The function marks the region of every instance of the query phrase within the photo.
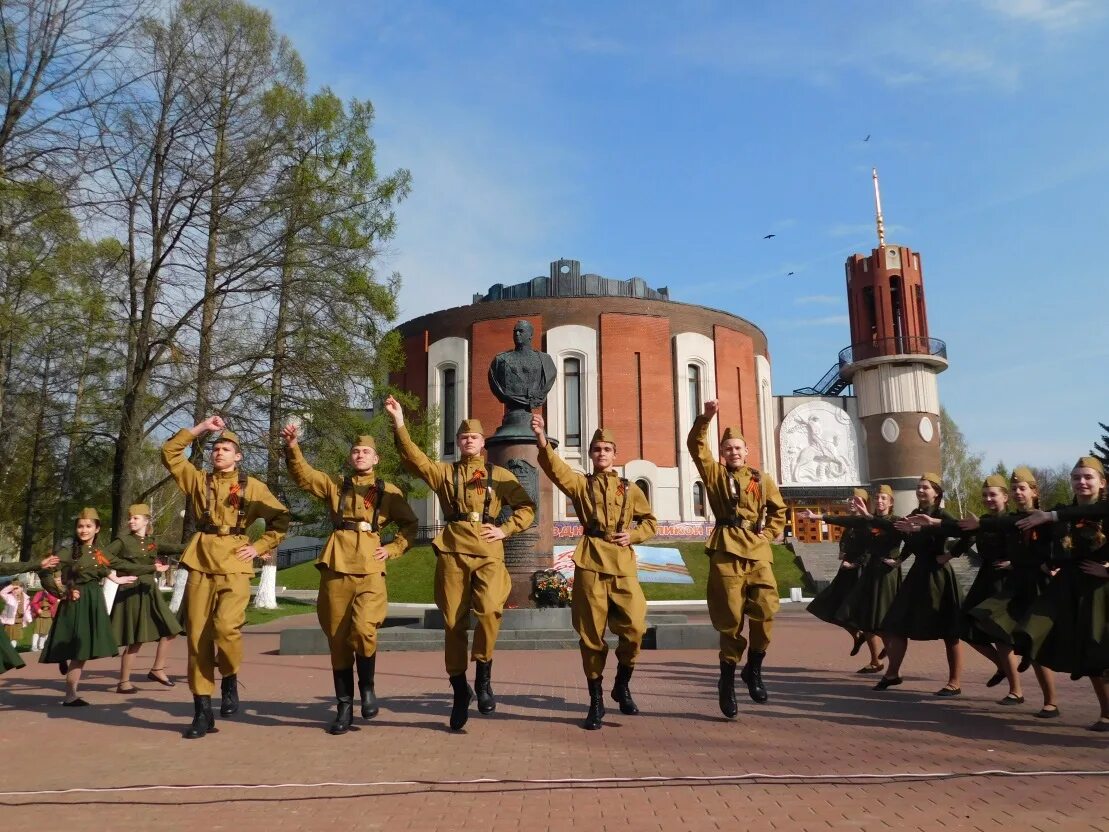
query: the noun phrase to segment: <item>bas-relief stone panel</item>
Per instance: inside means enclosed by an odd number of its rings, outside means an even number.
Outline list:
[[[781,477],[783,485],[854,485],[862,483],[860,459],[861,446],[856,425],[846,411],[823,400],[798,405],[783,418],[779,432],[779,444],[781,451]]]

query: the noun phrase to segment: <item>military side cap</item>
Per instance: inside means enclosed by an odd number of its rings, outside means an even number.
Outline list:
[[[1101,461],[1097,458],[1093,456],[1084,456],[1079,458],[1074,467],[1075,469],[1080,468],[1089,468],[1094,470],[1104,476],[1104,467]]]
[[[376,450],[376,443],[374,437],[370,435],[358,435],[352,444],[352,448],[359,447],[367,447]]]
[[[485,431],[481,422],[479,419],[472,418],[462,420],[456,433],[458,435],[469,433],[484,435]]]
[[[931,483],[937,487],[942,488],[942,481],[939,474],[930,472],[926,472],[921,474],[920,478]]]
[[[855,488],[852,493],[854,497],[864,501],[869,501],[869,494],[866,489],[859,488]]]
[[[893,490],[891,486],[887,484],[881,484],[877,490],[877,494],[884,494],[892,498],[894,495]]]
[[[149,505],[142,503],[137,503],[129,506],[128,512],[130,516],[150,516],[151,512]]]
[[[1037,482],[1034,474],[1031,469],[1026,466],[1019,466],[1013,470],[1011,478],[1011,484],[1023,483],[1033,486],[1037,486]]]
[[[94,520],[100,523],[100,518],[97,510],[93,507],[83,507],[75,518],[78,520]]]
[[[598,428],[593,435],[590,442],[590,448],[595,444],[599,442],[609,443],[615,446],[615,437],[613,432],[607,428]]]
[[[992,474],[986,478],[983,484],[984,488],[996,487],[1001,488],[1007,491],[1009,483],[1002,474]]]
[[[224,430],[212,440],[212,445],[222,442],[229,442],[233,444],[241,451],[241,442],[237,434],[230,430]]]
[[[726,426],[721,438],[721,443],[734,439],[742,442],[746,445],[746,441],[739,429],[732,426]]]

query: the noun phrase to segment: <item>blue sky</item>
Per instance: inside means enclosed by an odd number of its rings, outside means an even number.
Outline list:
[[[311,84],[375,103],[380,163],[412,171],[414,192],[398,211],[399,228],[385,262],[403,275],[402,318],[468,302],[473,292],[546,274],[549,260],[580,259],[583,271],[670,287],[672,299],[722,308],[751,320],[768,334],[776,394],[816,382],[849,342],[843,264],[848,254],[876,246],[870,168],[880,169],[887,239],[921,252],[932,335],[947,340],[951,366],[940,378],[941,397],[974,449],[1008,464],[1068,465],[1098,437],[1097,421],[1109,422],[1104,238],[1109,218],[1109,120],[1104,79],[1109,77],[1109,4],[1094,0],[905,0],[898,2],[483,3],[262,0],[307,62]]]

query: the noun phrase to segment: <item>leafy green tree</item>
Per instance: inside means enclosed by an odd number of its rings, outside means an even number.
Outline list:
[[[953,513],[960,517],[983,513],[985,509],[981,496],[981,486],[984,479],[982,464],[984,455],[972,453],[967,445],[965,437],[946,409],[941,407],[940,419],[941,429],[941,477],[945,486],[945,502]]]

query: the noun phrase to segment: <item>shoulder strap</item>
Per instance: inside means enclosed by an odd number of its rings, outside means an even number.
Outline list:
[[[236,525],[245,531],[246,505],[246,498],[248,479],[247,474],[241,468],[238,472],[239,496],[237,518]]]
[[[372,507],[371,532],[377,533],[379,529],[379,509],[382,501],[385,488],[385,483],[383,479],[379,477],[374,482],[375,495]]]
[[[622,532],[625,524],[626,516],[626,512],[628,501],[628,496],[630,489],[630,482],[625,478],[621,477],[619,480],[623,489],[623,497],[615,531],[618,534]]]
[[[486,467],[486,482],[485,495],[482,512],[482,523],[493,523],[494,519],[489,514],[490,510],[493,490],[493,467],[492,463],[487,462]]]

